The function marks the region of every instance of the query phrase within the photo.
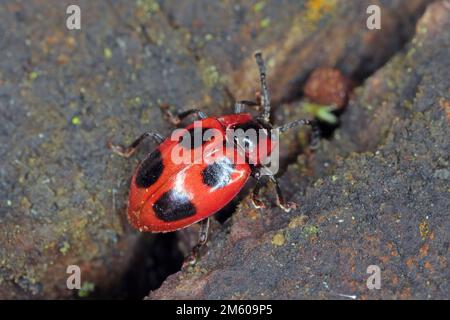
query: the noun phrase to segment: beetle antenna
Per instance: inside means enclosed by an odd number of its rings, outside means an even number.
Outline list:
[[[260,51],[259,51],[255,53],[255,57],[259,70],[261,86],[262,102],[263,107],[263,111],[260,117],[264,122],[269,123],[271,105],[270,107],[270,98],[267,86],[266,75],[266,71],[265,64]]]

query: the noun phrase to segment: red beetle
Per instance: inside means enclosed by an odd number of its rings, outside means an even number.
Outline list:
[[[145,132],[128,147],[109,144],[110,148],[117,154],[127,157],[131,156],[142,141],[150,136],[158,143],[158,147],[139,164],[132,178],[128,207],[128,217],[131,224],[141,231],[152,232],[170,232],[186,227],[197,222],[201,222],[199,241],[193,250],[189,262],[195,261],[199,248],[206,242],[210,217],[230,202],[244,186],[251,175],[259,181],[263,172],[275,184],[279,206],[286,211],[296,206],[294,203],[285,202],[276,178],[268,170],[266,163],[276,145],[271,133],[273,128],[269,121],[270,113],[270,101],[266,81],[265,65],[260,52],[254,54],[259,68],[261,86],[261,95],[258,102],[240,101],[235,104],[234,114],[217,117],[207,117],[202,111],[195,109],[185,111],[175,116],[164,106],[163,112],[172,124],[179,125],[182,119],[194,113],[200,120],[189,125],[174,138],[174,134],[166,139],[154,132]],[[301,119],[276,128],[280,133],[299,125],[309,125],[313,127],[312,140],[317,140],[318,134],[317,127],[313,121]],[[263,107],[263,113],[256,119],[248,113],[242,113],[241,109],[245,106]],[[237,129],[249,130],[253,129],[257,136],[252,140],[246,135],[238,137],[229,135],[229,131],[235,133]],[[258,198],[261,183],[257,183],[252,195],[252,200],[255,207],[260,208],[264,206]],[[173,156],[182,150],[188,155],[189,161],[175,161]],[[265,154],[260,153],[261,145],[265,147]],[[196,132],[201,133],[201,139],[196,139]],[[207,131],[214,132],[206,139]],[[204,161],[208,156],[213,156],[210,161]]]

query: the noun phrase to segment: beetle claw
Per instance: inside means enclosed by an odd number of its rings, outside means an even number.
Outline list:
[[[128,158],[129,157],[130,157],[134,150],[131,150],[131,152],[122,146],[120,145],[114,145],[110,140],[107,144],[108,148],[114,153],[122,157]]]
[[[188,256],[187,256],[183,262],[182,267],[183,270],[191,266],[193,266],[197,263],[198,259],[197,254],[194,254],[192,253]]]
[[[292,209],[296,209],[300,206],[297,203],[293,202],[287,202],[283,204],[281,204],[280,202],[279,207],[286,212],[290,212]]]
[[[113,144],[111,141],[108,141],[107,146],[110,150],[119,155],[122,155],[123,153],[123,148],[122,146]]]
[[[266,208],[266,206],[262,201],[258,199],[252,198],[252,202],[253,206],[257,209],[261,209]]]

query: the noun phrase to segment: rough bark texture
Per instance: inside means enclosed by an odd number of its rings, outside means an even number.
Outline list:
[[[366,8],[375,1],[347,1],[330,0],[237,2],[185,1],[78,1],[82,11],[82,31],[70,31],[65,28],[66,8],[72,1],[53,2],[34,0],[23,3],[8,0],[0,4],[0,284],[0,298],[63,298],[81,294],[66,289],[67,265],[80,265],[85,286],[81,296],[88,295],[93,287],[100,296],[119,296],[141,281],[155,287],[161,278],[178,270],[180,254],[171,238],[137,234],[126,222],[125,213],[129,179],[134,166],[151,147],[150,143],[130,161],[112,155],[105,145],[108,140],[127,143],[149,128],[167,135],[171,131],[162,120],[158,105],[166,102],[179,109],[197,105],[213,116],[229,112],[235,99],[251,99],[259,85],[252,52],[260,48],[268,59],[270,85],[275,104],[273,118],[280,123],[304,114],[295,101],[302,96],[302,86],[309,73],[317,67],[335,67],[357,84],[377,70],[410,40],[417,20],[430,0],[376,1],[382,8],[382,31],[369,31],[365,26]],[[298,157],[302,135],[287,134],[283,159],[292,163],[282,178],[282,186],[292,198],[303,206],[287,215],[272,207],[262,212],[262,219],[246,199],[224,226],[216,226],[202,261],[193,269],[172,275],[151,298],[336,298],[338,293],[355,294],[359,297],[444,297],[448,291],[449,166],[448,123],[448,4],[440,1],[429,8],[408,47],[359,87],[341,119],[341,125],[330,140],[325,140],[314,157],[307,153]],[[379,263],[383,271],[383,291],[365,290],[366,266]]]

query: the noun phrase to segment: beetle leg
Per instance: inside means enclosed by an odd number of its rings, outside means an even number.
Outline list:
[[[125,147],[121,145],[115,145],[110,142],[108,142],[108,147],[115,153],[123,157],[128,158],[135,152],[137,148],[145,138],[150,137],[157,143],[159,144],[165,139],[159,134],[154,132],[148,131],[147,131],[135,140],[132,144],[127,147]]]
[[[262,187],[267,181],[267,177],[272,177],[273,175],[269,168],[263,166],[261,167],[253,168],[252,175],[257,181],[255,188],[254,188],[252,194],[251,192],[250,198],[255,208],[259,209],[260,208],[265,208],[266,206],[260,197],[260,192],[262,188]]]
[[[316,121],[314,120],[303,119],[299,119],[288,123],[281,126],[277,128],[280,132],[281,133],[286,131],[292,128],[302,125],[307,125],[311,126],[312,129],[311,134],[311,141],[310,145],[311,149],[316,149],[319,145],[320,137],[320,133],[319,128]]]
[[[253,190],[253,191],[250,196],[250,198],[254,207],[258,209],[263,208],[267,207],[261,199],[260,196],[261,187],[262,187],[260,183],[258,182]]]
[[[165,117],[168,122],[175,126],[179,125],[183,119],[190,115],[195,114],[199,119],[203,119],[207,118],[206,114],[200,110],[198,109],[191,109],[184,111],[181,112],[176,115],[175,115],[169,110],[169,106],[167,105],[161,105],[160,107]]]
[[[199,222],[200,226],[198,242],[193,248],[191,253],[186,259],[184,263],[184,265],[190,265],[195,264],[199,255],[199,252],[202,246],[207,242],[209,226],[209,217]]]
[[[241,113],[243,108],[246,107],[257,107],[257,108],[261,107],[260,103],[254,101],[242,100],[241,101],[237,101],[234,106],[234,113],[236,114]]]
[[[271,179],[275,186],[276,190],[277,198],[277,202],[278,206],[286,212],[288,212],[294,209],[298,208],[298,204],[297,204],[293,202],[286,202],[283,196],[282,191],[280,187],[277,179],[275,176],[271,176]]]
[[[256,208],[263,208],[265,207],[264,203],[260,200],[259,195],[260,190],[262,185],[261,180],[265,177],[269,177],[270,181],[274,183],[276,190],[277,201],[277,205],[285,211],[288,212],[292,209],[298,208],[297,204],[293,202],[286,202],[282,194],[282,191],[279,185],[278,180],[270,170],[269,168],[263,166],[253,170],[252,175],[257,180],[257,184],[251,196],[251,200]],[[262,171],[264,174],[263,176]]]

